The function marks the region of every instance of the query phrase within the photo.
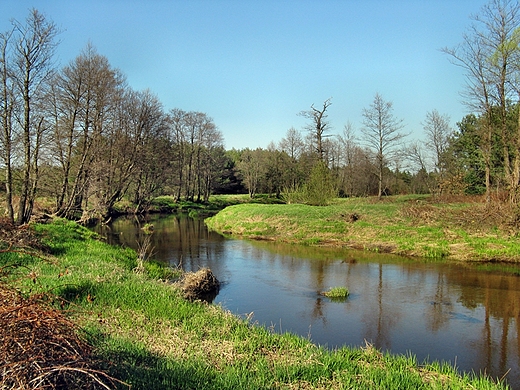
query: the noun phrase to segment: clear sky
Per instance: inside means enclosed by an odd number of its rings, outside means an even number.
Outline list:
[[[302,131],[307,121],[297,114],[313,105],[319,107],[328,97],[333,99],[328,111],[333,133],[341,133],[345,124],[349,121],[357,131],[362,125],[361,109],[369,107],[376,93],[394,104],[394,115],[406,123],[403,131],[420,140],[426,113],[435,109],[449,116],[453,126],[468,113],[460,97],[465,81],[462,69],[451,64],[441,48],[452,47],[461,42],[463,33],[471,24],[470,15],[477,13],[488,0],[31,0],[0,0],[0,32],[9,29],[11,19],[24,21],[31,8],[36,8],[61,28],[58,63],[62,67],[79,55],[89,42],[116,67],[126,75],[129,85],[136,90],[148,89],[158,96],[166,110],[178,108],[188,111],[201,111],[213,118],[224,137],[226,149],[266,147],[271,141],[278,143],[291,126]]]

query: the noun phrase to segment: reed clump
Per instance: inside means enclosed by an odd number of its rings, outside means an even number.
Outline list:
[[[216,296],[220,288],[220,283],[213,273],[209,268],[202,268],[195,272],[188,272],[184,273],[181,279],[178,283],[183,292],[184,298],[190,301],[201,300],[212,300],[210,297]]]

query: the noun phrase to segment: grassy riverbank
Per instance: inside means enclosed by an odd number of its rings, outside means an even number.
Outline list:
[[[381,201],[370,198],[339,199],[329,206],[320,207],[297,204],[277,205],[244,204],[228,207],[213,217],[206,220],[207,225],[213,230],[229,235],[247,238],[270,240],[307,245],[332,245],[412,256],[431,258],[448,258],[467,261],[503,261],[520,262],[520,240],[518,235],[520,224],[520,211],[512,206],[501,204],[486,205],[473,198],[464,198],[449,202],[437,202],[427,196],[401,196],[387,198]]]
[[[166,270],[148,264],[146,273],[136,273],[137,257],[135,252],[113,247],[94,239],[93,233],[71,222],[60,220],[51,224],[34,226],[42,238],[43,245],[30,241],[32,246],[40,246],[43,251],[28,255],[29,249],[12,247],[0,254],[0,282],[20,291],[25,296],[37,296],[60,310],[79,326],[78,332],[91,344],[98,369],[136,389],[395,389],[499,389],[503,387],[483,378],[458,375],[449,365],[422,364],[411,357],[386,355],[369,346],[361,349],[346,348],[330,351],[317,347],[304,339],[290,334],[279,335],[235,316],[217,306],[185,301],[178,288],[161,280]],[[119,388],[127,388],[119,382]]]

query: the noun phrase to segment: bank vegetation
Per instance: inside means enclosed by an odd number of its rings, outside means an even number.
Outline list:
[[[268,205],[256,204],[244,204],[228,207],[206,221],[208,227],[223,234],[244,238],[276,241],[302,245],[329,245],[425,258],[494,262],[520,262],[520,211],[516,205],[505,202],[486,203],[482,197],[460,197],[440,198],[414,195],[390,197],[379,200],[375,198],[332,199],[327,207],[301,204]]]

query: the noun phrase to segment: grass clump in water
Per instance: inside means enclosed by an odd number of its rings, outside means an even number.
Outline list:
[[[326,291],[321,294],[332,299],[346,299],[349,295],[350,294],[349,290],[345,287],[333,287]]]

